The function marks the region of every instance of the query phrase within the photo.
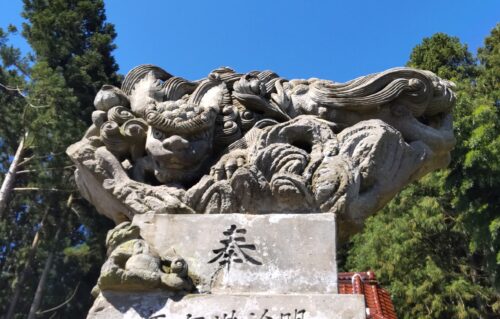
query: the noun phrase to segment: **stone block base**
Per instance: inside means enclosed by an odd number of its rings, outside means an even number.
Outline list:
[[[335,214],[269,214],[265,215],[231,214],[197,215],[145,214],[135,216],[133,222],[140,227],[142,237],[163,257],[176,254],[185,259],[189,267],[189,272],[196,280],[197,291],[203,293],[217,293],[222,294],[245,293],[280,294],[337,293],[336,234]]]
[[[181,298],[170,296],[165,293],[130,293],[104,292],[97,299],[88,315],[88,319],[220,319],[366,319],[366,313],[363,295],[315,294],[276,294],[272,295],[246,294],[208,294],[188,295]]]

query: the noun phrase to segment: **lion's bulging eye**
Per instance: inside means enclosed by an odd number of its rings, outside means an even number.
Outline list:
[[[153,129],[152,132],[153,137],[156,139],[160,139],[160,140],[165,138],[165,133],[159,130],[155,129]]]

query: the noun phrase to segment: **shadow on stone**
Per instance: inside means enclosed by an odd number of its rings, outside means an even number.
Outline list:
[[[166,306],[169,300],[176,302],[181,301],[185,295],[168,293],[168,292],[157,291],[153,292],[137,292],[133,293],[129,292],[103,291],[97,298],[87,317],[90,318],[104,316],[109,319],[118,318],[122,318],[125,314],[133,318],[157,318],[163,318],[153,315]]]

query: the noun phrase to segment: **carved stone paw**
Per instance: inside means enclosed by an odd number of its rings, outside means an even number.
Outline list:
[[[217,181],[221,180],[230,179],[234,173],[237,169],[244,166],[247,162],[247,156],[246,151],[241,150],[237,150],[232,152],[221,157],[221,158],[217,164],[211,168],[210,175]]]
[[[174,291],[184,291],[188,292],[193,290],[194,286],[192,281],[188,275],[188,267],[187,262],[183,258],[179,257],[175,257],[170,262],[170,273],[164,274],[161,277],[161,281],[164,288]]]

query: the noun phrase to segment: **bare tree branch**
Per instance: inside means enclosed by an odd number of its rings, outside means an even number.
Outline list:
[[[20,88],[16,86],[15,88],[13,87],[7,86],[1,83],[0,82],[0,87],[2,87],[6,90],[15,92],[21,97],[26,100],[28,106],[29,106],[36,109],[43,108],[48,108],[51,106],[49,105],[35,105],[29,102],[28,98]]]
[[[81,280],[77,285],[71,296],[65,301],[59,305],[52,308],[41,311],[37,311],[36,314],[38,316],[51,312],[57,310],[65,305],[71,301],[75,296],[78,290],[81,283]]]
[[[32,157],[24,158],[24,160],[18,164],[18,167],[20,167],[30,162],[34,157],[35,156],[30,156]]]
[[[69,169],[73,169],[76,167],[73,165],[68,165],[70,166],[59,167],[43,168],[43,170],[62,170]],[[40,171],[38,170],[23,170],[15,172],[17,175],[31,173],[37,173]]]
[[[63,155],[66,153],[63,151],[59,152],[55,152],[57,153],[51,152],[50,154],[42,156],[36,156],[34,155],[28,158],[25,158],[22,162],[18,164],[19,167],[24,165],[30,162],[35,159],[45,159],[51,157],[60,156],[58,155]]]
[[[11,194],[14,188],[16,181],[16,173],[20,165],[19,161],[22,157],[25,150],[25,146],[26,134],[24,134],[21,139],[19,143],[15,154],[7,172],[0,188],[0,221],[4,218],[7,207],[10,200]]]

